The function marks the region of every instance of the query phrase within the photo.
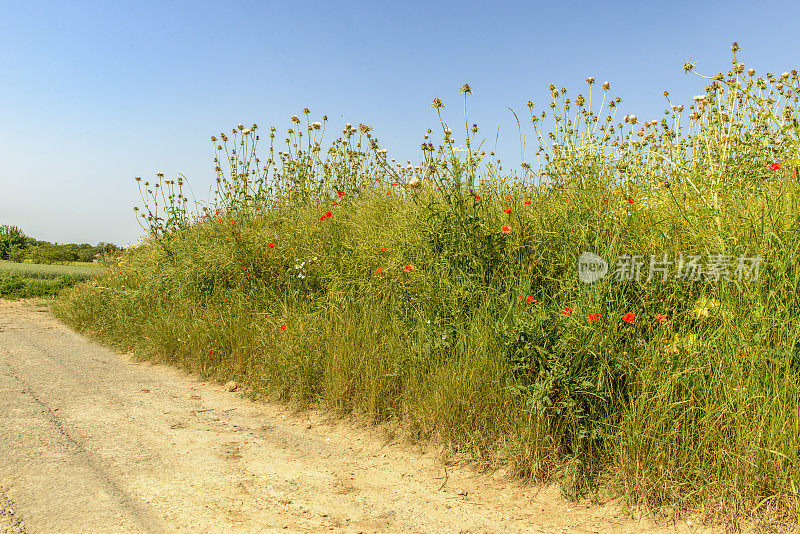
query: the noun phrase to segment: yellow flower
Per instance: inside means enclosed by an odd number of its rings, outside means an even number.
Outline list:
[[[716,300],[707,298],[704,296],[699,299],[695,305],[694,309],[692,311],[696,318],[706,318],[710,316],[710,311],[712,308],[716,308],[720,305]]]

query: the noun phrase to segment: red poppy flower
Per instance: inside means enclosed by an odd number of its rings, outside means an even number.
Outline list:
[[[656,313],[655,318],[659,323],[662,323],[666,321],[667,319],[666,315],[662,314],[657,314]]]
[[[271,242],[266,245],[270,248],[274,248],[275,246],[275,244]]]
[[[320,221],[324,221],[326,220],[326,216],[324,215],[322,216],[320,216]]]
[[[538,301],[531,295],[527,295],[526,299],[526,303],[531,304],[531,303],[535,303]]]
[[[531,199],[526,201],[523,203],[527,206],[530,206],[532,203]]]
[[[288,327],[284,324],[280,326],[281,331],[282,330],[286,330],[287,328]]]
[[[781,164],[778,162],[774,162],[770,165],[770,169],[773,171],[776,171],[780,169],[781,168]]]
[[[333,215],[331,212],[326,212],[325,216],[326,218],[330,218],[334,216]]]
[[[382,268],[377,268],[379,269],[376,269],[374,273],[377,275],[378,275],[382,274],[383,270]]]
[[[608,199],[604,199],[603,202],[604,204],[608,204],[609,202],[609,200]]]
[[[218,323],[213,323],[213,326],[216,327],[218,326]]]
[[[257,207],[256,206],[255,211],[260,211],[260,207]]]
[[[636,316],[634,312],[629,312],[622,316],[622,320],[629,324],[630,324],[634,323],[636,319]]]
[[[337,193],[338,197],[342,197],[346,194],[342,191],[338,191]]]
[[[632,204],[633,203],[635,202],[635,199],[631,198],[628,198],[628,202]]]
[[[512,197],[509,195],[505,197],[505,202],[508,202]]]
[[[571,307],[566,307],[560,312],[564,315],[568,315],[568,316],[573,314],[573,308]]]
[[[507,225],[503,225],[501,228],[501,232],[504,233],[510,233],[511,231],[511,227]]]
[[[408,264],[410,265],[404,265],[404,269],[406,272],[410,272],[413,271],[414,268],[413,265]]]
[[[228,298],[224,298],[223,301],[224,302],[228,302],[229,299]]]
[[[479,201],[480,200],[480,196],[475,196],[474,199],[475,201]]]
[[[386,248],[385,246],[380,248],[380,252],[384,252],[383,253],[387,252],[387,246]]]
[[[587,319],[589,323],[593,323],[596,322],[600,319],[602,315],[599,313],[590,313]]]
[[[209,350],[209,354],[208,352],[209,355],[213,355],[213,350]]]
[[[507,208],[503,210],[503,213],[508,214],[509,214],[513,211],[512,210],[511,208]]]

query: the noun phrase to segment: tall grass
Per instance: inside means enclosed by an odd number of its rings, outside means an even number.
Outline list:
[[[634,115],[614,124],[617,103],[603,83],[600,111],[591,110],[592,93],[569,100],[565,89],[552,88],[550,111],[530,114],[538,146],[536,163],[521,162],[519,174],[500,176],[498,162],[479,150],[478,127],[465,119],[465,150],[458,151],[439,98],[432,103],[441,120],[442,137],[426,134],[418,166],[391,161],[367,125],[347,126],[324,153],[320,143],[327,123],[293,116],[283,149],[276,149],[274,127],[266,155],[257,155],[257,125],[212,138],[219,186],[214,204],[195,215],[188,213],[181,180],[142,181],[142,220],[151,237],[107,270],[100,286],[79,285],[63,294],[54,309],[65,321],[116,346],[220,380],[236,378],[279,400],[402,421],[411,437],[436,438],[486,461],[508,461],[518,473],[539,480],[558,480],[568,495],[582,495],[602,482],[620,489],[632,502],[664,510],[698,511],[718,520],[760,517],[787,524],[798,521],[800,423],[797,301],[799,274],[797,73],[757,78],[734,59],[730,73],[718,75],[690,107],[688,127],[681,119],[683,106],[670,105],[663,120],[640,123]],[[690,268],[692,255],[730,257],[725,276],[675,277]],[[589,250],[610,262],[609,275],[591,284],[579,281],[578,257]],[[642,254],[642,277],[639,281],[614,276],[617,258]],[[647,279],[651,258],[671,260],[668,279]],[[737,258],[761,256],[760,271],[737,276]],[[462,87],[465,108],[472,88]],[[553,128],[543,126],[548,113],[554,118]]]

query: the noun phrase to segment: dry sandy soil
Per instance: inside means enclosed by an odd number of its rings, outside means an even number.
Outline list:
[[[56,321],[42,304],[0,301],[0,532],[401,532],[500,532],[539,533],[712,532],[686,521],[660,523],[624,515],[618,506],[571,503],[562,499],[556,489],[526,486],[499,471],[481,473],[469,463],[445,461],[439,452],[387,438],[388,433],[353,420],[342,421],[317,411],[296,413],[281,406],[252,401],[219,385],[205,383],[167,366],[137,363],[85,339]]]

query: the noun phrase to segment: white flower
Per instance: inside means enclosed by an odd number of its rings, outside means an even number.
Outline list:
[[[408,187],[411,189],[415,189],[419,188],[421,184],[420,180],[416,177],[413,177],[408,183]]]

